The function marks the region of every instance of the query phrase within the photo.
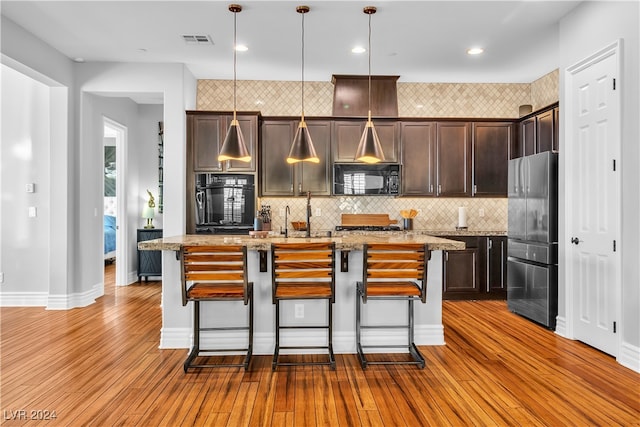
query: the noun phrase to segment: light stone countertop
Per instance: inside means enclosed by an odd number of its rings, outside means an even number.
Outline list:
[[[465,250],[465,242],[456,241],[417,232],[369,232],[357,233],[350,232],[348,235],[344,234],[339,236],[327,237],[323,235],[317,235],[307,239],[301,232],[301,237],[292,234],[288,239],[275,234],[264,238],[256,238],[246,235],[184,235],[165,237],[161,239],[148,240],[138,243],[138,250],[168,250],[179,251],[184,245],[212,245],[237,244],[246,245],[249,250],[270,250],[271,243],[282,243],[325,242],[330,241],[335,242],[337,250],[362,250],[364,243],[427,243],[430,250]]]

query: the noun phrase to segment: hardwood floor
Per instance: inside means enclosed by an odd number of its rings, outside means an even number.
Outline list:
[[[578,342],[568,341],[509,312],[504,302],[444,302],[444,315],[446,346],[420,347],[428,362],[424,371],[412,366],[373,366],[362,372],[354,355],[337,355],[337,371],[324,367],[282,367],[272,373],[269,356],[255,356],[249,373],[237,368],[206,370],[183,373],[182,366],[187,350],[158,350],[161,322],[160,281],[122,287],[106,286],[106,295],[89,307],[64,311],[47,311],[42,308],[1,308],[1,404],[3,425],[43,425],[38,418],[54,411],[56,418],[44,424],[72,426],[154,425],[183,426],[200,425],[221,426],[264,425],[334,426],[403,425],[413,426],[470,425],[640,425],[640,375],[617,364],[614,359]]]

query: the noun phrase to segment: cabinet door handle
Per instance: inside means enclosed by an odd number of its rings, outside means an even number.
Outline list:
[[[429,192],[432,193],[433,193],[433,184],[430,184],[430,188]]]
[[[473,194],[477,194],[477,185],[474,185],[473,190]]]
[[[490,292],[491,283],[490,282],[490,277],[491,256],[492,242],[491,238],[487,237],[487,246],[486,267],[486,293]]]
[[[450,261],[448,260],[449,256],[448,257],[449,253],[447,250],[445,253],[445,260],[446,262]]]
[[[439,183],[438,188],[438,195],[441,194],[442,190],[441,191],[441,186]]]
[[[291,183],[290,192],[293,193],[294,189],[294,185],[295,184]]]
[[[301,193],[302,193],[302,183],[300,182],[298,186],[298,192]]]

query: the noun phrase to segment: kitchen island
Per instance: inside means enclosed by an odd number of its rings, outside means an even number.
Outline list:
[[[355,322],[356,282],[362,279],[362,249],[364,243],[425,243],[433,253],[428,264],[427,303],[415,303],[415,341],[417,345],[444,345],[444,335],[442,320],[442,250],[464,250],[465,243],[418,233],[405,232],[383,233],[369,232],[364,233],[347,233],[337,236],[292,236],[285,238],[276,234],[263,238],[254,238],[244,235],[181,235],[140,242],[138,246],[139,250],[163,250],[163,263],[179,263],[176,255],[184,245],[232,244],[244,244],[248,250],[248,279],[254,283],[254,354],[272,354],[274,345],[274,319],[275,309],[271,299],[270,243],[333,241],[336,246],[336,296],[334,306],[334,352],[339,353],[355,353]],[[160,348],[189,348],[191,344],[191,303],[183,309],[179,297],[180,278],[163,277],[163,327]],[[370,301],[364,320],[368,323],[388,324],[393,323],[402,324],[406,322],[406,304],[401,301]],[[215,310],[202,310],[203,324],[229,325],[242,311],[241,302],[216,304]],[[312,325],[326,321],[325,301],[300,301],[304,318],[295,318],[296,323]],[[214,337],[204,332],[201,342],[203,347],[220,348],[241,346],[246,337],[235,331],[229,331]],[[366,331],[363,337],[369,344],[403,344],[407,338],[396,330],[374,330]],[[292,331],[282,336],[283,345],[289,339],[303,345],[317,345],[324,340],[324,332]],[[282,323],[291,323],[295,315],[294,308],[296,302],[287,305],[281,312]],[[167,319],[172,319],[180,313],[182,327],[167,327]]]

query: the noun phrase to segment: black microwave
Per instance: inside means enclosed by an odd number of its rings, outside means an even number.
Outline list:
[[[338,195],[398,195],[400,190],[400,166],[396,164],[362,164],[334,164],[334,179],[333,194]]]

